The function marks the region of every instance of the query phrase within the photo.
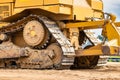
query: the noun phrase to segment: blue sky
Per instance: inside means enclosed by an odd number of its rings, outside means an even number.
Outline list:
[[[103,0],[104,6],[104,12],[112,13],[116,15],[117,17],[117,21],[120,21],[120,0]]]

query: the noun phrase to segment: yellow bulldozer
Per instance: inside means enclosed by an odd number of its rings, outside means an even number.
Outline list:
[[[118,28],[120,24],[119,22],[115,22],[116,16],[112,14],[106,13],[103,12],[103,4],[102,0],[0,0],[0,67],[3,68],[14,68],[37,69],[56,69],[79,68],[93,68],[97,65],[99,58],[100,55],[120,55],[119,50],[120,52],[120,33]],[[97,28],[102,28],[102,35],[104,36],[104,40],[101,42],[98,38],[94,36],[93,32],[88,29],[99,29]],[[86,44],[86,41],[89,41],[90,45]],[[82,45],[83,45],[87,45],[83,48]]]

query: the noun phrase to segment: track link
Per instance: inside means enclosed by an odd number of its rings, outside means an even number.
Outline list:
[[[45,17],[40,17],[39,15],[39,19],[41,22],[42,20],[44,24],[48,29],[49,31],[59,44],[61,46],[63,53],[63,58],[61,64],[62,65],[59,65],[58,69],[69,68],[72,64],[73,66],[74,61],[74,57],[71,57],[75,55],[75,53],[74,48],[73,48],[68,40],[61,31],[58,26],[55,22]]]
[[[89,30],[84,30],[85,33],[87,37],[93,45],[96,45],[101,43],[101,42],[97,37],[93,31]]]

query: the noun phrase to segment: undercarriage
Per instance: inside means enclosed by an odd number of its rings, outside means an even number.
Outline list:
[[[56,22],[56,21],[51,20],[43,16],[35,15],[31,15],[26,17],[25,17],[22,19],[12,23],[0,29],[1,36],[0,37],[1,40],[0,49],[1,54],[0,59],[0,67],[5,68],[16,68],[35,69],[59,69],[78,68],[93,68],[96,66],[99,59],[99,56],[86,56],[76,57],[75,55],[75,51],[74,46],[71,45],[69,35],[64,35],[64,32],[61,32],[64,30],[60,29],[60,27]],[[89,40],[92,44],[93,45],[97,45],[99,42],[99,40],[93,35],[90,34],[92,33],[86,30],[84,31],[80,31],[79,38],[79,43],[80,45],[84,44],[86,40]],[[89,46],[86,47],[87,49],[92,46],[87,45]]]

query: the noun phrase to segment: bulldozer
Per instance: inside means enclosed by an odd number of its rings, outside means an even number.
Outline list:
[[[10,68],[33,69],[58,69],[81,68],[94,68],[98,63],[98,61],[101,55],[107,55],[109,56],[120,55],[119,50],[120,52],[120,33],[118,27],[120,26],[120,22],[115,22],[116,18],[116,16],[112,14],[108,13],[104,13],[103,8],[103,4],[102,0],[0,0],[0,67],[3,68]],[[104,36],[104,40],[101,42],[98,38],[94,36],[93,32],[90,30],[94,29],[98,29],[101,28],[102,30],[102,35]],[[90,44],[86,44],[86,41],[89,41]],[[86,45],[84,48],[81,46]]]

